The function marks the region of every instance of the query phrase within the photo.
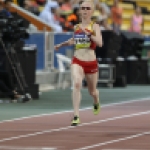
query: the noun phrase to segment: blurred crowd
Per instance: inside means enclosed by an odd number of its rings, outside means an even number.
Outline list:
[[[82,0],[18,0],[18,4],[22,7],[38,16],[42,20],[49,24],[53,28],[55,32],[60,32],[73,31],[73,26],[78,23],[80,22],[79,3]],[[101,30],[113,30],[117,33],[121,32],[120,31],[123,20],[123,10],[120,6],[119,4],[120,0],[114,0],[114,2],[112,6],[108,6],[107,3],[106,3],[101,0],[92,0],[95,4],[95,11],[93,15],[92,19],[100,25]],[[135,13],[131,17],[131,21],[129,30],[135,32],[141,33],[143,24],[143,18],[142,16],[140,7],[136,6]],[[109,23],[108,22],[108,18],[111,19],[111,24]]]

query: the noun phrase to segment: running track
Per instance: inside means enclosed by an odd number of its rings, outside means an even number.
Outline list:
[[[91,109],[84,109],[80,112],[80,116],[82,123],[77,127],[71,127],[70,125],[72,117],[72,112],[69,111],[57,113],[34,116],[4,121],[0,122],[0,149],[3,150],[67,150],[126,150],[150,150],[150,99],[143,99],[137,100],[124,102],[102,106],[101,113],[97,116],[93,116]]]

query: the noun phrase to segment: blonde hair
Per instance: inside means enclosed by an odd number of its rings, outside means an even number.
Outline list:
[[[94,0],[83,0],[81,3],[81,5],[85,2],[91,3],[91,5],[94,11],[95,8],[95,5],[93,1]]]

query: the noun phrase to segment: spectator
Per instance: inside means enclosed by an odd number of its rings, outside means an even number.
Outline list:
[[[37,4],[41,6],[44,6],[46,2],[46,0],[36,0]]]
[[[122,15],[123,11],[122,8],[119,7],[119,1],[118,0],[114,0],[114,4],[111,9],[111,13],[112,19],[113,30],[118,34],[120,33],[120,29],[122,24]]]
[[[30,12],[34,13],[35,15],[39,15],[39,9],[37,4],[31,0],[25,0],[24,3],[24,8]]]
[[[100,13],[99,17],[98,15],[98,20],[100,21],[107,20],[108,19],[108,15],[104,8],[100,6],[99,8],[98,6],[98,9]]]
[[[5,8],[4,8],[2,3],[0,3],[0,15],[8,17],[12,15],[11,14],[9,11],[10,3],[11,2],[7,0],[3,3],[5,4]]]
[[[112,30],[112,28],[107,22],[107,20],[100,20],[102,21],[98,21],[99,26],[100,24],[100,29],[103,30]]]
[[[61,9],[61,12],[67,15],[71,14],[73,11],[72,10],[72,6],[70,0],[64,0],[64,1],[60,9]]]
[[[63,4],[64,0],[57,0],[57,1],[59,5],[60,8]]]
[[[55,22],[59,24],[60,25],[61,25],[63,31],[72,31],[73,26],[72,25],[71,23],[67,21],[65,16],[61,15],[61,13],[60,9],[52,8],[51,7],[51,11],[54,17]]]
[[[55,1],[48,1],[45,6],[45,7],[42,12],[41,12],[39,16],[40,18],[51,26],[55,32],[62,32],[62,27],[60,25],[59,21],[55,19],[55,16],[58,11],[59,7],[58,3]]]
[[[80,17],[79,12],[79,8],[77,6],[75,9],[74,7],[73,13],[67,17],[67,21],[71,22],[73,26],[79,23],[80,20],[79,15]]]
[[[70,0],[70,1],[72,8],[77,8],[78,6],[78,9],[80,5],[78,4],[82,1],[84,0]]]
[[[131,24],[130,31],[140,33],[141,34],[143,22],[143,17],[141,13],[141,8],[137,6],[135,10],[135,14],[131,17]]]
[[[100,1],[102,0],[94,0],[95,2],[96,9],[100,10],[100,12],[102,8],[103,10],[107,16],[108,18],[110,16],[110,12],[111,12],[109,7],[106,3],[102,2]]]
[[[97,18],[96,20],[99,25],[100,25],[100,29],[103,30],[112,30],[111,26],[109,25],[107,21],[110,14],[110,12],[109,14],[107,9],[106,11],[106,8],[101,5],[96,5],[97,10],[99,10],[100,14]]]

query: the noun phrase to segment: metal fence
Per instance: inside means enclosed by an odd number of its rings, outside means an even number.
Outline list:
[[[73,47],[69,46],[61,48],[60,49],[59,51],[54,51],[54,45],[58,44],[66,40],[67,40],[72,37],[73,33],[69,32],[70,33],[63,33],[45,32],[35,32],[37,33],[32,33],[31,32],[29,40],[28,38],[25,43],[29,45],[36,45],[37,49],[37,66],[37,70],[45,70],[50,71],[54,69],[54,68],[58,68],[58,65],[56,55],[57,53],[61,53],[61,54],[70,56],[71,57],[72,52],[73,54]]]

